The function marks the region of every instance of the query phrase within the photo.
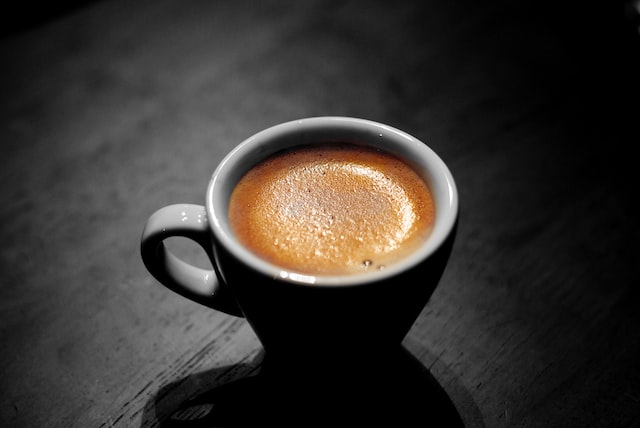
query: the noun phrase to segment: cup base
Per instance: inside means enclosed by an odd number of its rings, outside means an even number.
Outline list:
[[[182,404],[161,426],[174,427],[187,427],[312,426],[376,426],[387,423],[391,426],[428,426],[436,421],[438,426],[457,427],[464,426],[461,418],[447,394],[423,365],[403,348],[385,358],[385,367],[375,367],[376,372],[370,372],[372,367],[365,364],[368,373],[362,370],[343,370],[330,376],[326,371],[309,366],[309,375],[297,373],[294,378],[271,369],[267,363],[258,374],[227,383],[209,390]],[[319,381],[318,373],[322,374],[323,380]]]

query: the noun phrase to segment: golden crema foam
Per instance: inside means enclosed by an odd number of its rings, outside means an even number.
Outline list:
[[[240,242],[258,256],[287,270],[316,275],[342,275],[382,269],[414,251],[430,234],[434,221],[435,209],[432,195],[427,185],[412,168],[393,155],[373,149],[350,144],[320,144],[299,147],[278,153],[257,164],[244,175],[232,192],[229,208],[229,217],[232,228]]]

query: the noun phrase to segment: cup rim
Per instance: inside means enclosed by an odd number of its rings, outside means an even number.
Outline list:
[[[443,244],[454,229],[458,213],[458,192],[453,176],[444,161],[426,144],[405,132],[385,124],[365,119],[336,116],[320,116],[289,121],[269,127],[244,140],[225,156],[213,173],[207,189],[206,210],[211,231],[218,242],[235,257],[265,276],[304,286],[356,286],[388,279],[414,267],[430,256]],[[433,229],[424,243],[408,256],[388,266],[384,270],[342,275],[316,275],[293,271],[271,263],[261,258],[242,245],[234,236],[228,221],[228,199],[231,191],[241,176],[257,162],[282,148],[309,143],[303,140],[306,130],[325,129],[365,132],[402,152],[395,154],[424,174],[435,200],[436,218]],[[266,143],[282,140],[297,135],[295,142],[281,142],[280,146]]]

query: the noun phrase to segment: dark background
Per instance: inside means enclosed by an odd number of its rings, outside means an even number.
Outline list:
[[[636,178],[640,89],[640,49],[638,12],[634,2],[487,2],[429,0],[420,2],[154,1],[112,1],[29,4],[3,11],[0,45],[0,243],[0,426],[159,426],[184,399],[253,371],[260,346],[246,322],[203,308],[160,287],[144,269],[138,255],[139,235],[148,216],[158,207],[177,202],[203,203],[208,178],[217,163],[236,144],[261,129],[283,121],[318,115],[345,115],[377,120],[404,130],[428,143],[449,165],[457,181],[461,203],[459,231],[447,272],[403,344],[434,375],[469,427],[637,426],[640,419],[638,217]],[[174,242],[176,250],[203,263],[201,253],[188,243]]]

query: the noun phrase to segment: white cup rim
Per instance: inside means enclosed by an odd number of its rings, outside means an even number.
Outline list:
[[[215,239],[229,252],[247,265],[266,276],[288,282],[309,286],[355,286],[388,279],[415,266],[433,254],[446,240],[454,229],[458,213],[458,193],[452,174],[442,159],[423,142],[408,134],[393,127],[369,120],[349,117],[327,116],[306,118],[282,123],[263,130],[245,140],[233,149],[220,163],[212,175],[207,191],[206,209],[210,226]],[[228,201],[231,191],[241,176],[257,162],[272,153],[291,145],[310,143],[305,138],[306,133],[325,132],[353,132],[367,135],[375,142],[394,149],[384,149],[394,153],[406,162],[413,163],[417,171],[429,175],[424,177],[434,195],[436,210],[436,220],[431,234],[414,252],[383,270],[343,275],[314,275],[292,271],[266,261],[250,251],[235,238],[228,221]],[[280,145],[265,142],[281,141]]]

